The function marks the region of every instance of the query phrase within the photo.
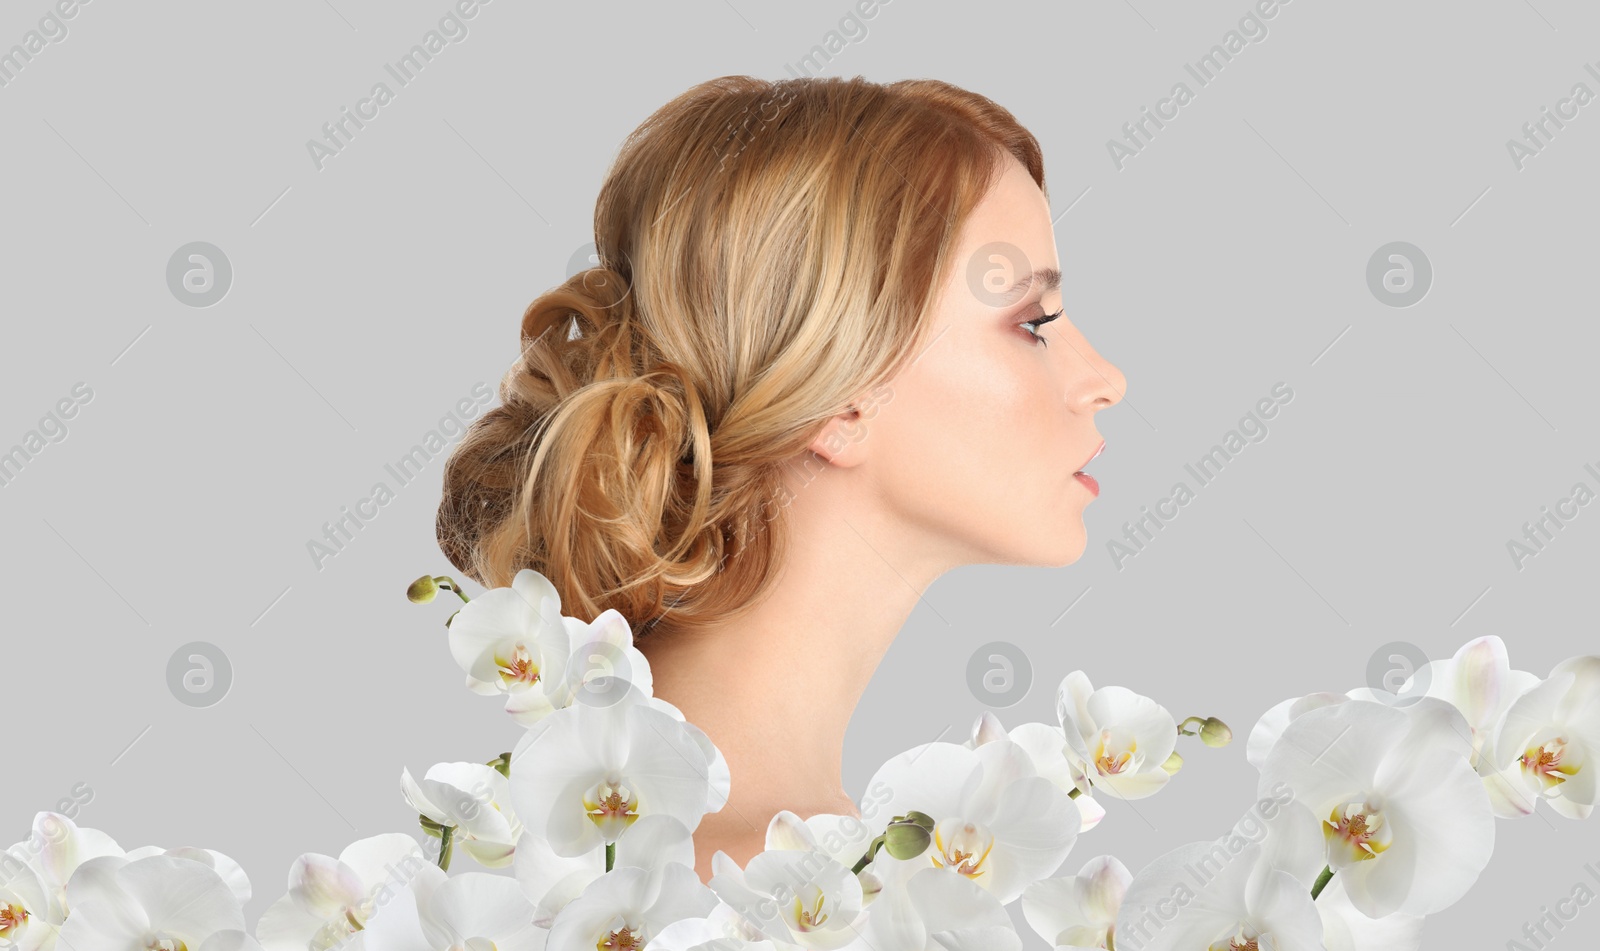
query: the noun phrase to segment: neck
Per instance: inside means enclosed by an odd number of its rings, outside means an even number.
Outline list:
[[[785,808],[804,818],[818,813],[859,814],[841,779],[844,741],[850,718],[875,669],[927,585],[942,570],[913,546],[897,543],[893,523],[877,524],[862,512],[818,518],[828,506],[801,507],[789,507],[797,525],[778,578],[760,602],[726,623],[684,634],[645,635],[636,642],[651,664],[655,695],[679,707],[689,722],[705,731],[727,758],[732,777],[729,803],[721,812],[706,815],[696,836],[761,842],[772,815]]]

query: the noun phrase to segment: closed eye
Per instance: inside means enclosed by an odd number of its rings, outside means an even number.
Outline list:
[[[1039,327],[1060,317],[1064,314],[1064,309],[1032,320],[1022,322],[1021,326],[1028,328],[1028,332],[1041,344],[1048,346],[1048,341],[1037,331]]]

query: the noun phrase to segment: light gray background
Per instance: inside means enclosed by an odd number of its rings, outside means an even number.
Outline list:
[[[420,832],[397,787],[401,767],[492,758],[519,735],[495,701],[469,694],[445,647],[442,605],[412,607],[400,594],[411,577],[449,569],[432,534],[440,458],[318,571],[305,544],[358,499],[476,383],[495,384],[516,353],[519,315],[591,237],[592,200],[616,146],[650,112],[692,83],[732,72],[779,78],[852,9],[845,0],[558,5],[496,0],[320,172],[304,144],[360,97],[449,9],[446,0],[294,0],[274,4],[95,1],[0,91],[0,271],[5,319],[0,448],[15,443],[80,380],[95,397],[0,493],[8,598],[2,707],[9,761],[0,797],[7,844],[81,781],[95,793],[78,818],[132,846],[206,845],[240,859],[255,884],[250,921],[281,894],[292,859],[384,831]],[[933,76],[985,93],[1013,110],[1043,142],[1070,315],[1131,381],[1125,403],[1098,418],[1107,441],[1085,557],[1066,570],[971,566],[929,589],[867,692],[849,736],[846,778],[854,792],[893,753],[938,736],[961,740],[981,707],[964,674],[976,645],[1006,639],[1028,655],[1034,683],[1003,721],[1054,720],[1054,686],[1072,669],[1232,723],[1240,741],[1222,751],[1185,742],[1186,767],[1159,797],[1122,805],[1078,844],[1068,867],[1110,851],[1135,870],[1168,848],[1221,834],[1255,798],[1242,740],[1259,713],[1289,695],[1361,685],[1374,648],[1401,639],[1439,658],[1483,633],[1505,637],[1515,666],[1543,675],[1561,658],[1592,650],[1600,510],[1590,506],[1519,572],[1505,543],[1600,463],[1594,360],[1600,102],[1589,105],[1519,172],[1504,144],[1581,81],[1599,93],[1600,11],[1582,0],[1291,3],[1204,89],[1184,72],[1252,7],[1246,0],[989,4],[893,0],[820,72],[881,80]],[[1534,817],[1499,824],[1494,862],[1465,900],[1427,924],[1427,947],[1500,947],[1581,881],[1600,856],[1600,825]],[[1143,552],[1117,571],[1105,543],[1150,505],[1280,380],[1295,399]],[[176,301],[164,276],[172,252],[192,240],[216,243],[232,261],[235,282],[222,303],[199,310]],[[1421,304],[1393,309],[1369,292],[1364,269],[1378,246],[1411,241],[1431,258],[1435,284]],[[168,657],[191,640],[219,646],[235,676],[225,701],[201,710],[177,703],[165,682]],[[1197,95],[1122,171],[1105,143],[1183,80]],[[0,7],[0,50],[21,41],[51,4],[10,0]],[[1600,939],[1600,911],[1585,910],[1559,939],[1568,948]]]

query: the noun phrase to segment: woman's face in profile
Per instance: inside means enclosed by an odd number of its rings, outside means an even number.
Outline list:
[[[1056,270],[1059,264],[1048,202],[1024,167],[1008,155],[1006,171],[966,224],[950,276],[932,311],[932,343],[891,383],[892,396],[868,426],[868,453],[886,505],[941,543],[956,546],[950,557],[958,563],[1065,565],[1078,559],[1087,543],[1082,513],[1098,493],[1091,481],[1076,476],[1102,445],[1094,414],[1120,400],[1126,388],[1123,372],[1096,352],[1066,315],[1036,324],[1063,309],[1062,289],[1046,278],[1013,289],[1037,269]]]

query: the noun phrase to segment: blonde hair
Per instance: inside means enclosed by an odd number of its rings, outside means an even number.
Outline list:
[[[961,227],[1013,155],[1044,189],[1039,143],[1008,111],[981,95],[933,79],[877,84],[858,77],[764,80],[731,75],[698,84],[656,111],[623,143],[597,198],[593,236],[599,263],[534,299],[521,319],[522,354],[499,384],[500,405],[475,422],[448,460],[436,528],[441,548],[457,568],[486,586],[506,586],[519,569],[534,568],[556,585],[564,614],[589,619],[613,607],[641,634],[686,631],[735,615],[757,601],[777,573],[787,539],[784,468],[808,447],[825,422],[886,381],[919,353],[931,330],[925,317],[950,267]]]

